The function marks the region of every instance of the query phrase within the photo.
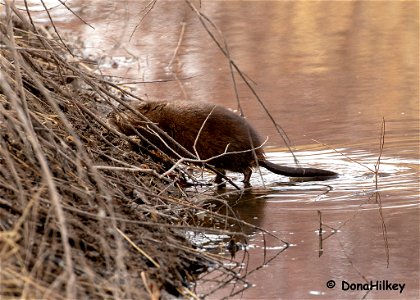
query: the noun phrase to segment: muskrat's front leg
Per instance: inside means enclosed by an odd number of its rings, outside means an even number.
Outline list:
[[[226,187],[226,183],[223,180],[226,174],[226,171],[223,169],[215,169],[219,172],[217,174],[216,172],[215,183],[216,184],[217,184],[219,188],[223,188]]]
[[[250,184],[250,180],[252,173],[252,168],[250,167],[246,168],[242,173],[244,174],[244,178],[243,180],[245,187],[249,187],[251,186]]]

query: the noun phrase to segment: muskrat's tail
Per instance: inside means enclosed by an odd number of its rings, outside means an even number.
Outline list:
[[[331,171],[321,169],[311,168],[288,167],[275,164],[266,160],[259,160],[258,162],[260,166],[262,166],[274,173],[291,177],[322,177],[322,179],[338,177],[338,173]]]

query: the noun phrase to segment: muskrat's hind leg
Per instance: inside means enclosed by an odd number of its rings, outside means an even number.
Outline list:
[[[251,186],[250,183],[250,179],[252,172],[252,168],[250,167],[246,168],[242,173],[244,174],[244,178],[243,180],[245,187],[249,187]]]
[[[226,187],[226,183],[223,180],[226,173],[226,171],[222,169],[217,169],[218,173],[216,173],[215,182],[218,186],[219,188],[223,188]]]

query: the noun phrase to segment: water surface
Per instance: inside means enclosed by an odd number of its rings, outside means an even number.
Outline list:
[[[287,178],[271,174],[265,170],[254,173],[251,181],[254,187],[235,204],[235,210],[242,219],[266,229],[292,245],[275,258],[282,244],[277,240],[265,236],[266,258],[275,257],[264,267],[250,274],[246,279],[255,286],[231,298],[254,299],[328,299],[334,298],[383,299],[419,299],[419,289],[419,49],[418,2],[414,1],[321,1],[271,2],[201,1],[201,10],[217,25],[229,47],[231,57],[241,69],[273,117],[287,133],[302,165],[332,169],[342,175],[331,181],[293,183]],[[67,1],[69,5],[95,29],[85,25],[62,7],[56,7],[50,12],[60,28],[71,30],[84,43],[83,58],[103,56],[102,73],[121,77],[135,93],[147,99],[185,99],[218,103],[234,109],[238,107],[228,62],[203,28],[194,12],[182,1],[157,1],[150,13],[146,14],[148,1]],[[244,114],[261,134],[269,137],[268,158],[274,162],[293,165],[293,159],[266,113],[247,86],[235,72],[238,95]],[[404,291],[342,291],[342,282],[365,283],[371,280],[405,284]],[[264,263],[263,238],[261,233],[250,232],[248,271]],[[208,297],[217,299],[228,295],[237,288],[232,285]],[[381,156],[377,185],[371,172]],[[385,122],[385,144],[381,152],[380,140],[383,118]],[[336,280],[337,286],[331,289],[326,288],[327,280]],[[241,174],[229,174],[234,180],[241,181]],[[48,22],[45,17],[39,16],[39,21]],[[213,30],[220,42],[223,37]],[[318,234],[322,222],[322,237]]]

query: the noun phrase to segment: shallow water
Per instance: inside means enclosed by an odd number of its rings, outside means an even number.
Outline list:
[[[283,243],[266,236],[266,259],[273,258],[266,266],[250,274],[246,279],[255,286],[232,298],[253,299],[325,299],[330,298],[419,299],[419,291],[419,55],[418,2],[412,1],[269,2],[201,1],[202,10],[222,31],[229,47],[231,57],[245,74],[273,117],[287,133],[302,165],[330,169],[340,173],[340,178],[322,182],[292,182],[287,178],[271,174],[267,171],[255,172],[251,180],[253,187],[234,207],[243,220],[264,228],[290,243],[292,247],[275,257]],[[138,82],[127,86],[144,98],[153,99],[208,101],[237,109],[237,104],[228,63],[200,24],[194,12],[182,1],[158,1],[148,15],[141,11],[150,1],[69,1],[72,8],[95,29],[86,26],[62,7],[56,7],[50,12],[60,28],[69,29],[85,43],[84,58],[103,56],[102,73],[125,77],[126,82]],[[293,159],[264,111],[244,83],[236,76],[237,88],[244,114],[261,134],[269,137],[267,154],[270,161],[293,166]],[[343,290],[341,282],[364,283],[372,280],[406,284],[403,291],[359,291]],[[250,233],[248,271],[264,263],[263,239],[261,233]],[[381,118],[385,118],[385,145],[380,152]],[[220,298],[231,293],[232,285],[208,298]],[[380,156],[378,186],[371,172]],[[326,288],[327,280],[336,280],[337,286],[331,289]],[[234,180],[241,181],[241,174],[229,174]],[[47,19],[36,14],[40,22]],[[320,219],[323,233],[319,237]],[[55,7],[55,0],[48,4]]]

